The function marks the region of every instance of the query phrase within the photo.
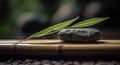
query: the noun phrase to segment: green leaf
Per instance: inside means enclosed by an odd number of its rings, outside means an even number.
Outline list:
[[[29,39],[40,37],[53,33],[67,27],[68,26],[73,22],[79,18],[80,17],[76,17],[76,18],[68,20],[63,22],[49,27],[38,32],[28,37],[26,40]]]
[[[76,28],[80,27],[78,28],[86,27],[99,23],[109,18],[107,17],[105,18],[93,18],[85,20],[84,20],[73,25],[71,27],[75,28],[78,27]]]

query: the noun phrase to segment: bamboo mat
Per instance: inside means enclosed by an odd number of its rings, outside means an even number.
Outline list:
[[[30,40],[24,41],[20,43],[16,43],[20,41],[21,40],[0,40],[0,54],[20,54],[35,55],[46,55],[55,56],[59,55],[68,56],[83,55],[109,55],[107,54],[112,55],[119,55],[120,53],[120,40],[100,40],[96,42],[86,43],[67,43],[63,42],[60,40],[48,39],[50,40],[44,39],[46,40],[39,39],[41,40]]]

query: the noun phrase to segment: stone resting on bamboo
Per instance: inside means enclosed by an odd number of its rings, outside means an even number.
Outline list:
[[[94,42],[102,38],[102,34],[99,30],[92,28],[65,28],[67,29],[62,29],[58,34],[58,38],[66,42]]]

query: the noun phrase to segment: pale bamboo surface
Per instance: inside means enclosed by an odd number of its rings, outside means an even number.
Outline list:
[[[96,42],[86,43],[67,43],[63,42],[60,40],[48,39],[50,40],[45,39],[42,39],[38,40],[30,40],[24,41],[20,43],[16,43],[20,41],[21,40],[0,40],[0,54],[26,54],[30,55],[28,54],[33,55],[51,55],[55,56],[59,55],[63,55],[67,56],[72,55],[106,55],[108,54],[113,55],[111,54],[115,55],[115,54],[119,55],[120,53],[120,40],[100,40]]]

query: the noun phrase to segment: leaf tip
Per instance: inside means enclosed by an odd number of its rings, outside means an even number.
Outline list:
[[[75,19],[76,19],[76,20],[80,18],[78,15]]]
[[[106,17],[103,19],[110,19],[110,17]]]

